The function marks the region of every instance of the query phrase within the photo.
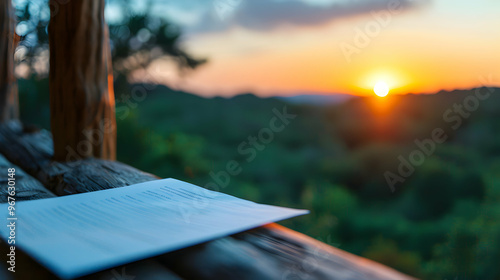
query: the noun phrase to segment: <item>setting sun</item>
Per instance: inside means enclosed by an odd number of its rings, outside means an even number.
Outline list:
[[[388,83],[382,82],[384,81],[380,81],[375,84],[374,89],[373,89],[375,94],[380,97],[385,97],[389,92],[389,88],[387,84]]]

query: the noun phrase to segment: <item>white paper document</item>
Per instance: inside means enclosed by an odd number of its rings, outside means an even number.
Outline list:
[[[211,191],[173,178],[142,183],[125,187],[61,197],[16,203],[15,247],[23,250],[58,276],[66,279],[79,277],[105,269],[161,254],[253,228],[269,223],[308,213],[308,211],[259,204],[217,192]],[[12,230],[5,226],[0,226],[1,239],[7,240]],[[4,217],[4,221],[8,222],[7,204],[0,204],[0,217]]]

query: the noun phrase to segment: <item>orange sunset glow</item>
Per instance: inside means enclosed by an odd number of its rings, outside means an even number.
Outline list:
[[[0,279],[101,279],[110,278],[229,280],[291,279],[337,280],[500,279],[500,0],[46,0],[7,0],[0,2],[2,38],[0,42],[0,158],[5,186],[0,195],[8,225],[0,227],[0,243],[5,242]]]
[[[500,10],[500,2],[488,0],[470,2],[446,0],[436,1],[422,1],[419,5],[403,11],[392,13],[383,22],[374,12],[336,18],[317,25],[302,26],[296,25],[280,25],[268,29],[254,30],[238,26],[231,26],[223,31],[192,34],[185,39],[184,44],[190,52],[201,57],[210,57],[209,62],[191,75],[166,83],[182,89],[208,96],[215,95],[229,96],[243,92],[253,92],[262,96],[307,93],[373,95],[373,86],[382,79],[391,90],[391,94],[426,93],[485,85],[500,85],[500,51],[500,38],[497,34],[500,26],[500,19],[497,15]],[[164,78],[167,71],[150,71],[151,75]],[[167,69],[161,63],[153,69]],[[245,13],[244,6],[238,12]],[[364,44],[356,45],[357,40]],[[383,10],[378,13],[389,12]]]

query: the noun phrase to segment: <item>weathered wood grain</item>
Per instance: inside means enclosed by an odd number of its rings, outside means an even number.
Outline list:
[[[349,253],[333,247],[274,223],[227,237],[167,254],[158,257],[164,264],[183,277],[189,279],[271,279],[294,280],[302,279],[377,280],[403,280],[415,279],[378,263]]]
[[[52,191],[57,195],[65,195],[106,189],[134,184],[151,180],[158,179],[154,175],[144,172],[119,162],[102,160],[93,158],[88,158],[76,161],[68,162],[57,162],[51,160],[53,152],[52,141],[50,133],[45,130],[38,131],[33,129],[27,129],[18,121],[10,121],[0,126],[0,153],[4,155],[12,162],[20,166],[27,172],[36,178],[47,188]]]
[[[144,260],[136,262],[87,276],[79,278],[77,279],[81,280],[179,280],[183,279],[175,274],[159,262],[153,259]]]
[[[16,20],[11,1],[0,1],[0,30],[1,34],[0,47],[0,123],[9,120],[18,118],[18,96],[17,83],[14,74],[14,38],[15,34],[14,31]]]
[[[2,187],[0,189],[0,203],[4,203],[8,201],[8,191],[7,184],[9,179],[7,170],[10,168],[15,168],[15,197],[14,195],[15,201],[31,200],[46,198],[55,197],[55,195],[49,191],[38,181],[31,176],[26,173],[19,167],[7,161],[6,158],[0,155],[0,183]],[[0,209],[1,211],[6,209]]]
[[[49,84],[50,88],[51,128],[54,138],[54,158],[59,161],[69,161],[74,154],[81,158],[93,157],[114,160],[116,156],[116,128],[114,98],[112,87],[112,77],[107,77],[111,74],[109,39],[107,28],[104,18],[104,0],[96,0],[90,1],[78,0],[66,1],[61,5],[59,0],[50,0],[50,5],[59,9],[51,9],[51,17],[48,29],[49,33],[50,59]]]
[[[283,263],[286,268],[285,273],[281,279],[347,279],[351,280],[362,279],[412,279],[412,278],[388,268],[381,264],[352,254],[331,246],[305,235],[276,224],[269,224],[269,225],[235,235],[236,238],[250,244],[267,252]]]
[[[332,247],[301,234],[274,224],[271,224],[251,230],[169,253],[150,259],[152,261],[162,263],[164,268],[185,279],[338,279],[342,280],[413,279],[390,268]],[[10,122],[0,127],[0,150],[8,159],[22,167],[26,167],[27,172],[39,179],[58,195],[62,195],[129,185],[143,181],[154,180],[156,177],[123,164],[104,160],[88,159],[70,163],[51,163],[50,134],[45,131],[24,133],[21,124],[17,122]],[[14,149],[5,149],[6,146],[15,147]]]

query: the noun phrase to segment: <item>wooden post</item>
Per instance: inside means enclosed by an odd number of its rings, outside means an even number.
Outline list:
[[[1,34],[0,49],[0,123],[13,119],[17,119],[19,110],[18,107],[18,98],[17,83],[14,74],[14,37],[15,35],[14,30],[16,22],[11,0],[3,0],[0,4],[0,30]]]
[[[104,0],[80,0],[64,1],[50,0],[51,12],[51,19],[49,25],[50,65],[49,82],[50,90],[51,124],[54,146],[54,159],[60,161],[72,161],[90,157],[113,160],[116,158],[116,127],[110,51],[109,46],[109,36],[104,18]]]

